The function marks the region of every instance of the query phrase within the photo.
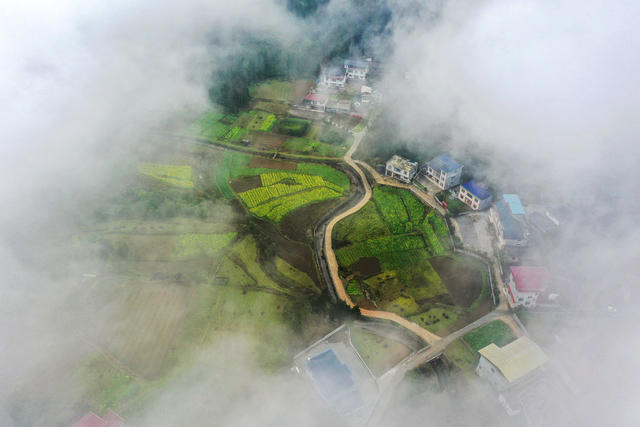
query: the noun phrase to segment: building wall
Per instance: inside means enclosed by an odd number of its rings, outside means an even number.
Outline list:
[[[532,308],[536,306],[537,301],[539,294],[538,292],[522,292],[518,291],[512,274],[510,272],[509,279],[507,284],[515,300],[514,305],[517,306],[523,306],[528,308]]]
[[[480,355],[480,359],[476,368],[477,375],[488,380],[491,384],[499,390],[503,390],[509,387],[510,384],[498,369],[485,358]]]
[[[443,171],[437,171],[430,167],[431,166],[426,166],[426,171],[425,175],[440,188],[445,190],[455,186],[459,184],[461,176],[462,167],[455,170],[447,173]]]

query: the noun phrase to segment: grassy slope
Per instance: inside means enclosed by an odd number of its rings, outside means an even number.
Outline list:
[[[508,325],[499,320],[495,320],[473,331],[466,334],[463,338],[466,343],[475,351],[479,350],[492,343],[496,344],[497,346],[501,347],[511,342],[517,338]]]

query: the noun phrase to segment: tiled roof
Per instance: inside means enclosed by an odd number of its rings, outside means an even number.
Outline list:
[[[479,353],[500,370],[500,371],[509,382],[513,382],[539,367],[549,359],[544,352],[533,341],[526,337],[521,337],[503,347],[498,347],[493,343],[479,350]]]
[[[345,66],[351,68],[366,68],[369,66],[369,62],[360,60],[355,60],[351,59],[349,60],[345,60],[344,63]]]
[[[439,171],[450,172],[459,168],[462,166],[461,164],[450,157],[446,154],[441,154],[430,161],[426,164],[435,170]]]
[[[306,94],[305,100],[319,102],[323,103],[327,101],[328,99],[328,94],[312,93],[307,95]]]
[[[513,276],[516,287],[517,290],[521,292],[540,292],[545,289],[551,280],[551,276],[546,268],[542,267],[522,266],[511,266],[510,270]]]
[[[472,180],[462,185],[465,189],[481,200],[484,200],[491,197],[492,193],[481,183]]]

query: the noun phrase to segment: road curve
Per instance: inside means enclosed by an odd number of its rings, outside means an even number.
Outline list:
[[[333,227],[341,220],[359,211],[370,199],[372,194],[372,190],[364,173],[352,158],[352,154],[356,151],[365,134],[365,130],[354,135],[354,142],[344,157],[344,161],[355,170],[359,177],[364,189],[364,195],[357,203],[346,210],[338,214],[329,220],[324,230],[324,258],[330,278],[338,298],[343,301],[350,307],[354,307],[355,305],[349,296],[346,291],[338,270],[338,263],[332,247],[332,235]],[[380,319],[389,320],[394,322],[413,332],[430,345],[440,340],[440,337],[434,334],[414,323],[394,313],[375,310],[361,309],[360,311],[363,316]]]

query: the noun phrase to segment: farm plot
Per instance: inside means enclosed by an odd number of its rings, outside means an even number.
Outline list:
[[[237,194],[253,215],[268,219],[277,223],[290,212],[308,204],[340,197],[344,191],[341,187],[317,175],[311,175],[280,171],[260,174],[262,186]]]
[[[276,121],[276,117],[274,114],[262,111],[257,110],[253,110],[249,113],[253,116],[247,127],[251,131],[262,131],[267,132],[272,128]]]
[[[181,235],[177,243],[175,250],[175,254],[177,258],[182,259],[190,258],[196,256],[213,256],[219,253],[219,251],[228,245],[236,236],[236,232],[216,234],[207,234],[193,233]]]
[[[253,98],[282,102],[287,102],[289,99],[292,84],[288,81],[270,80],[249,87],[249,95]]]
[[[194,296],[193,288],[176,285],[148,283],[134,283],[127,288],[125,299],[126,303],[121,307],[120,323],[116,324],[116,332],[107,344],[107,349],[135,372],[148,379],[156,378],[162,371],[176,359],[175,349],[184,320],[188,312]]]
[[[411,349],[402,343],[398,341],[380,336],[358,327],[351,327],[350,332],[351,342],[365,363],[376,377],[381,376],[411,353]]]
[[[341,274],[349,279],[347,290],[356,304],[367,307],[375,307],[409,317],[417,323],[436,333],[447,331],[464,321],[477,318],[490,310],[488,287],[481,266],[462,257],[449,255],[448,230],[442,218],[425,206],[408,191],[396,188],[374,187],[372,199],[357,213],[339,222],[333,231],[334,247]],[[365,262],[373,268],[362,268]]]
[[[181,165],[169,165],[149,163],[141,163],[138,167],[138,173],[145,176],[148,176],[173,186],[184,188],[192,188],[193,186],[191,166]]]
[[[475,330],[464,335],[463,339],[473,350],[477,351],[492,343],[496,344],[499,348],[515,340],[516,336],[508,325],[500,320],[495,320]]]

